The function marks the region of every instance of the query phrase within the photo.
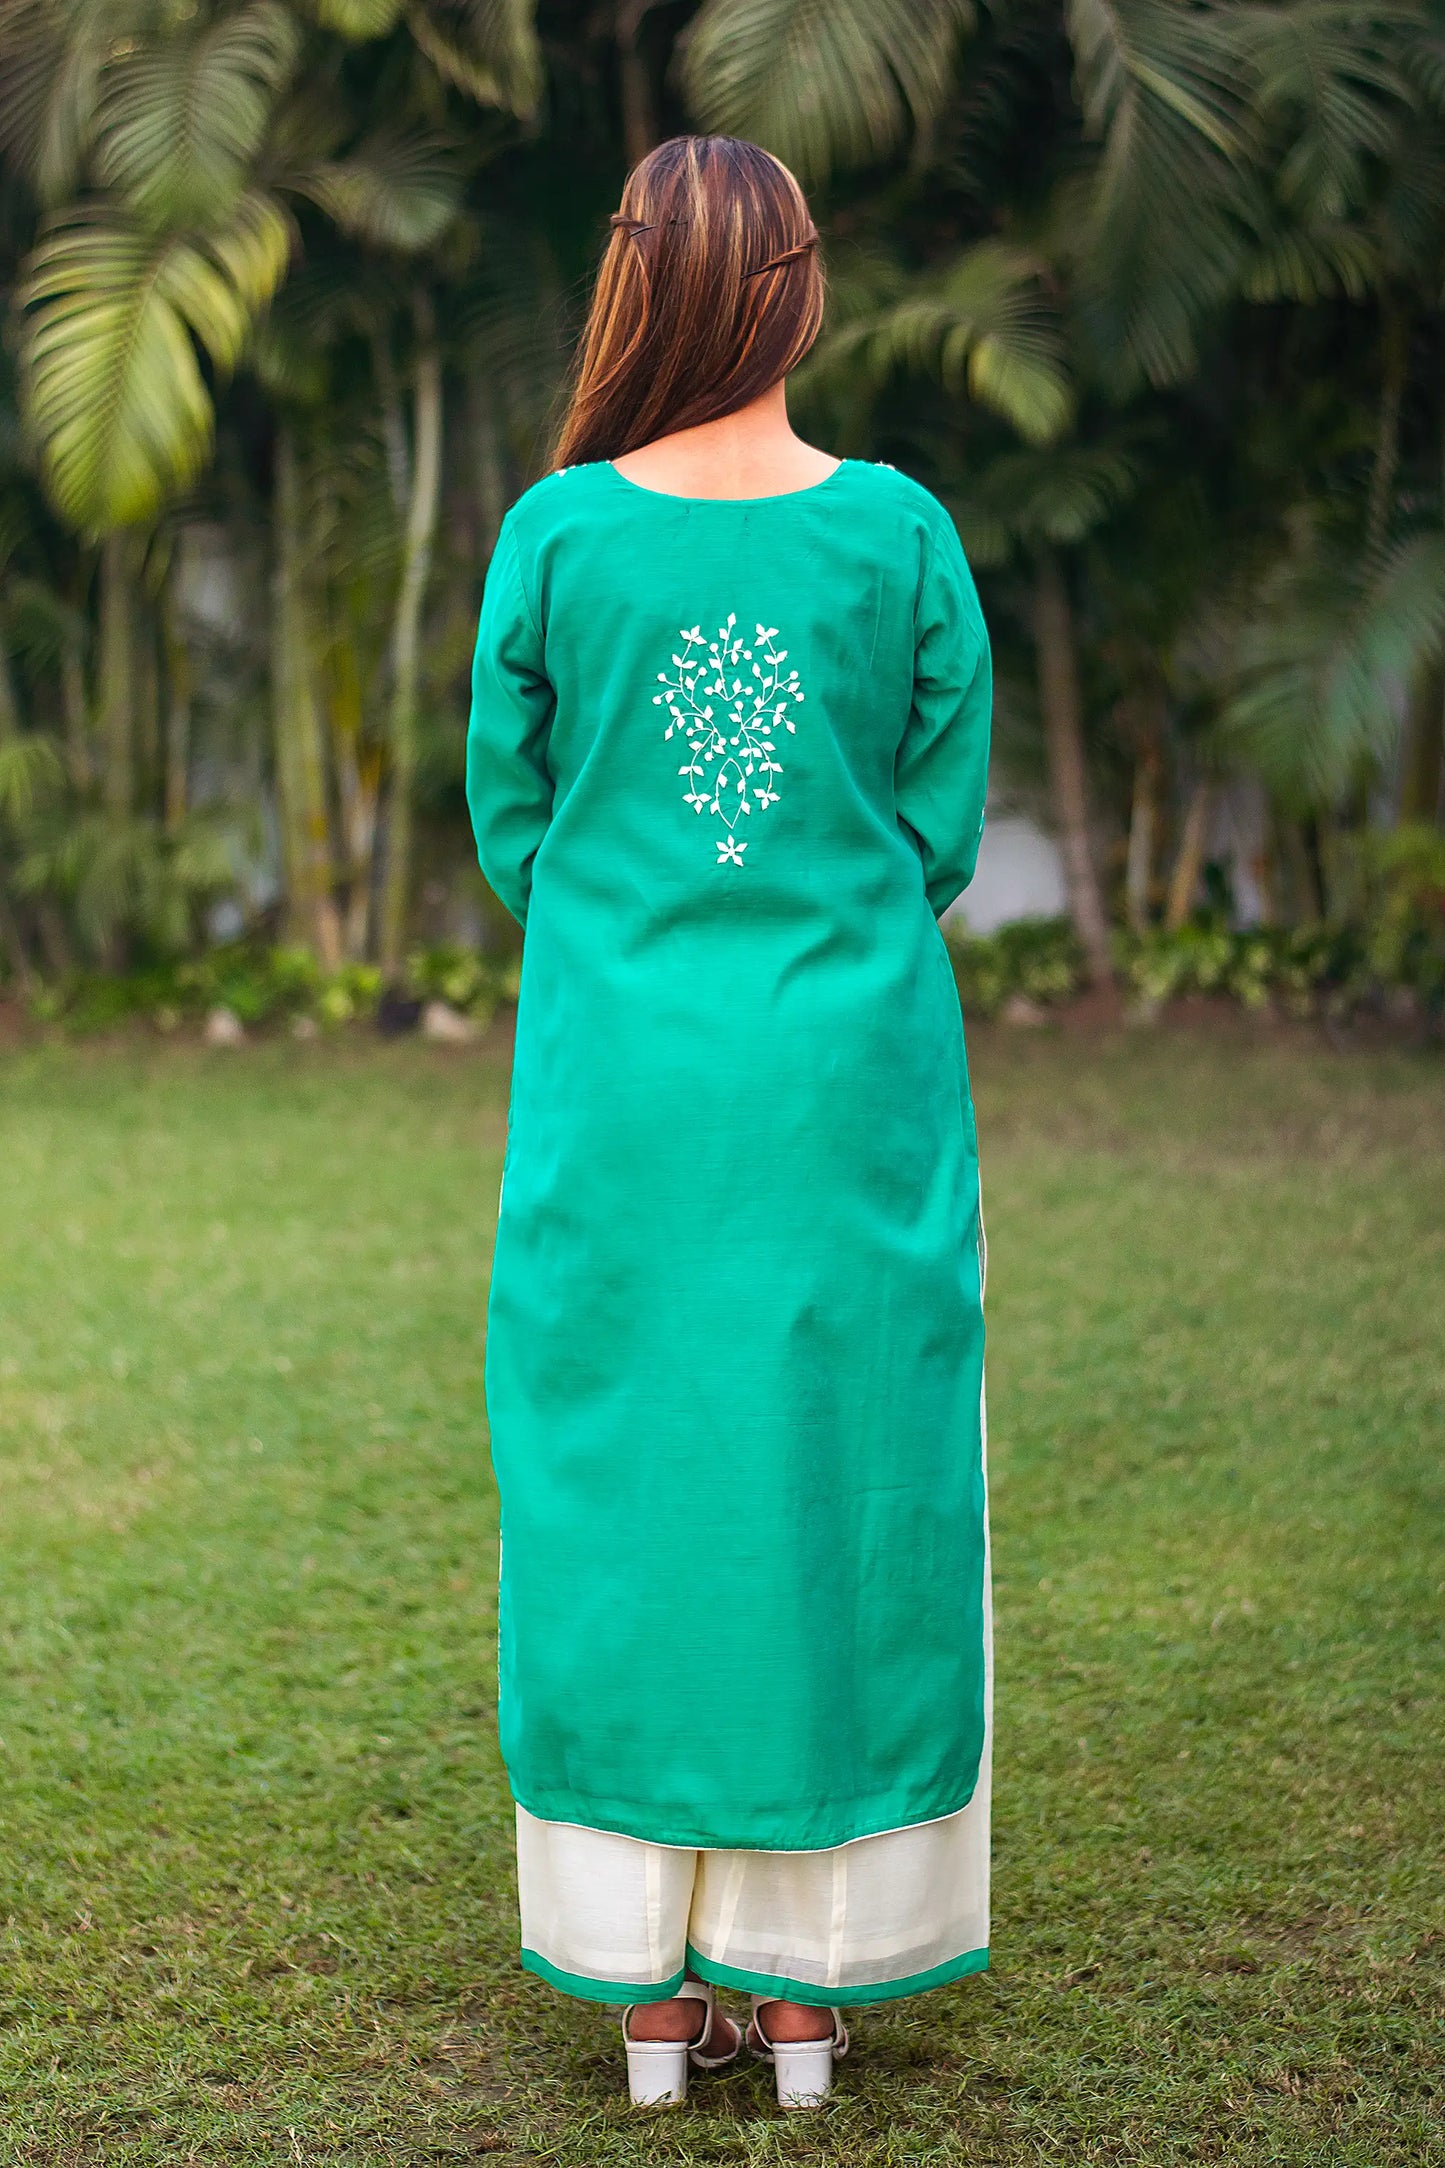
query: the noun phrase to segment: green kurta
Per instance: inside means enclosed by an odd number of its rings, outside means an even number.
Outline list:
[[[683,1846],[808,1850],[946,1815],[966,1805],[976,1785],[984,1723],[982,1329],[976,1142],[956,988],[936,918],[971,878],[982,822],[991,706],[988,641],[953,523],[929,493],[890,468],[850,461],[810,490],[757,500],[694,500],[642,490],[605,463],[564,470],[529,490],[507,517],[487,579],[475,664],[467,788],[484,874],[526,928],[507,1152],[489,1315],[486,1392],[503,1515],[499,1728],[514,1794],[531,1814]]]

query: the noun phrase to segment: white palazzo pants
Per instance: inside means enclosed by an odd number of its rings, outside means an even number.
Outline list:
[[[687,1971],[719,1985],[818,2005],[880,2001],[938,1986],[988,1965],[993,1625],[985,1581],[986,1727],[977,1787],[967,1808],[939,1820],[862,1838],[834,1849],[798,1852],[699,1850],[665,1846],[579,1825],[541,1821],[517,1807],[517,1862],[524,1965],[566,1993],[614,2004],[663,1999],[675,1994]]]

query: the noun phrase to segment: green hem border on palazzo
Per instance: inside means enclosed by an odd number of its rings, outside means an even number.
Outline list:
[[[607,1981],[567,1972],[553,1965],[534,1951],[523,1946],[520,1954],[522,1967],[537,1975],[557,1990],[574,1997],[611,2004],[629,2004],[641,2001],[667,2000],[677,1994],[685,1977],[685,1966],[660,1982],[629,1982]]]
[[[689,1969],[716,1985],[822,2007],[886,2002],[937,1988],[989,1967],[989,1947],[972,1950],[924,1971],[901,1979],[852,1987],[822,1987],[783,1976],[745,1971],[707,1959],[689,1943],[686,1950]]]

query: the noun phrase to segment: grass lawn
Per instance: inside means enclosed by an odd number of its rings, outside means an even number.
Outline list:
[[[1346,2168],[1445,2162],[1442,1616],[1445,1612],[1445,1064],[1403,1054],[1340,1054],[1249,1039],[978,1033],[974,1053],[990,1232],[991,1415],[1000,1676],[994,1970],[929,1997],[864,2014],[829,2111],[783,2121],[756,2066],[698,2086],[681,2116],[640,2118],[625,2108],[613,2019],[561,2000],[515,1968],[508,1801],[492,1735],[495,1522],[482,1419],[482,1319],[506,1093],[502,1058],[366,1045],[14,1050],[0,1072],[0,2162],[409,2164],[474,2156],[571,2168],[650,2163],[1029,2164],[1321,2163]]]

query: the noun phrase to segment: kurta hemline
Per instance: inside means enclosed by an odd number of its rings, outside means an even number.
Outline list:
[[[832,1851],[864,1839],[944,1821],[968,1808],[977,1790],[979,1773],[977,1765],[967,1788],[945,1805],[920,1807],[918,1811],[897,1812],[879,1807],[879,1819],[869,1818],[865,1827],[846,1825],[807,1844],[780,1844],[755,1828],[742,1833],[701,1828],[682,1834],[661,1834],[649,1816],[611,1802],[585,1801],[548,1794],[525,1794],[512,1779],[509,1783],[514,1802],[535,1819],[632,1838],[668,1849],[761,1852],[787,1854]]]
[[[803,1982],[779,1975],[746,1971],[708,1959],[689,1943],[687,1947],[688,1968],[713,1985],[794,2001],[815,2007],[850,2006],[891,2001],[944,1986],[989,1968],[989,1950],[987,1946],[969,1951],[917,1974],[887,1981],[840,1986]]]

